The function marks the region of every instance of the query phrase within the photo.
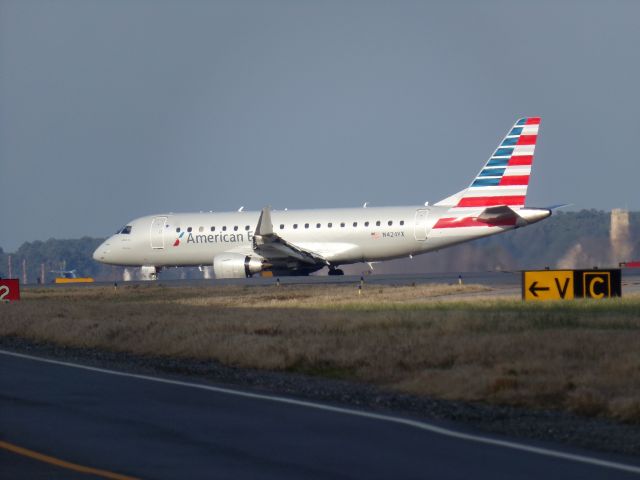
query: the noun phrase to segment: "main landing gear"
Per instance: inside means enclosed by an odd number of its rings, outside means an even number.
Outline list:
[[[344,271],[342,269],[338,269],[334,267],[330,267],[328,273],[329,276],[340,276],[344,275]]]
[[[140,276],[142,280],[149,280],[154,281],[158,279],[158,274],[163,267],[147,266],[142,266],[140,270]]]

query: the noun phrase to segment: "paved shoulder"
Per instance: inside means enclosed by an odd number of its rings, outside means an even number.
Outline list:
[[[522,443],[460,431],[416,420],[363,411],[187,381],[127,373],[48,360],[0,351],[0,372],[3,388],[0,400],[3,440],[48,455],[82,465],[139,478],[413,478],[593,478],[638,478],[640,466],[611,457],[596,457],[566,450]]]

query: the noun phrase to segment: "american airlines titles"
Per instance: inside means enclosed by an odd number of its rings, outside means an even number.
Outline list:
[[[191,244],[229,243],[241,243],[245,242],[245,233],[229,233],[207,234],[196,234],[189,232],[186,238],[186,243]],[[397,231],[395,232],[375,232],[370,235],[375,239],[384,238],[403,237],[406,235],[401,231]],[[249,230],[246,234],[246,238],[248,242],[252,242],[253,238],[253,232]],[[174,246],[178,246],[180,243],[180,238],[182,235],[178,237]]]
[[[230,233],[208,234],[197,234],[189,233],[186,240],[186,244],[192,243],[197,244],[220,243],[241,243],[245,241],[245,233]],[[249,231],[246,235],[247,240],[251,242],[253,238],[253,232]]]

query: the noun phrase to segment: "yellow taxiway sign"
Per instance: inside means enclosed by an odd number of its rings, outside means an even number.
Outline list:
[[[523,300],[551,300],[574,299],[574,272],[571,270],[546,270],[544,271],[527,271],[523,272]]]
[[[588,298],[599,299],[621,296],[621,269],[610,269],[604,270],[594,269],[592,270],[554,270],[522,271],[522,299],[527,300],[570,300],[576,298]]]

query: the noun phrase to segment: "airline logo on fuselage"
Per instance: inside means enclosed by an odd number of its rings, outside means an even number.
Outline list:
[[[189,232],[184,241],[187,244],[205,244],[228,243],[245,243],[245,233],[230,233],[208,234],[196,234]],[[175,241],[173,245],[174,247],[179,246],[186,232],[182,232]],[[246,235],[247,241],[251,242],[253,237],[253,232],[249,231]]]
[[[180,239],[183,237],[184,233],[183,231],[176,239],[173,245],[175,247],[179,245],[180,245]]]

